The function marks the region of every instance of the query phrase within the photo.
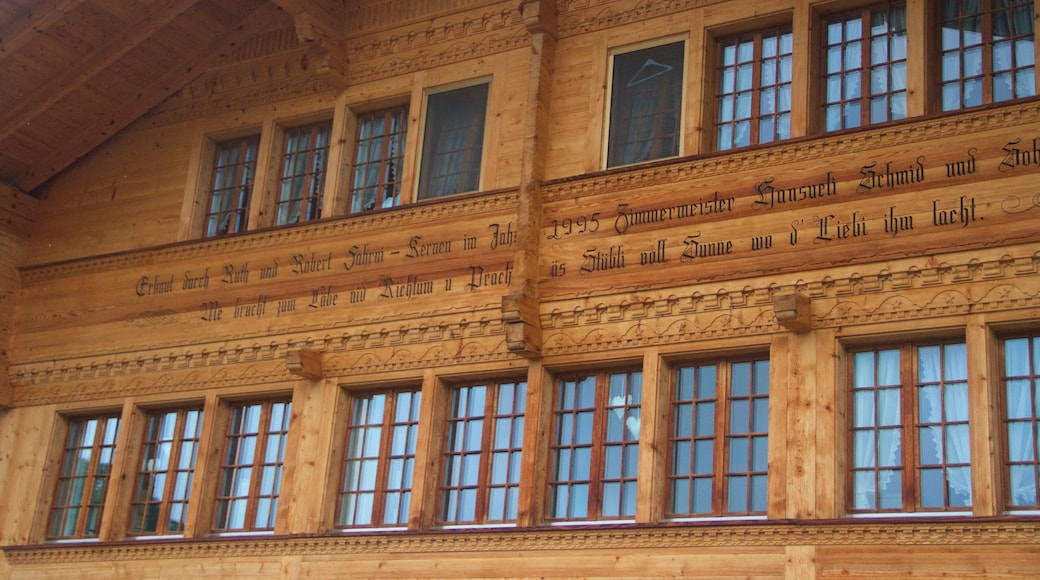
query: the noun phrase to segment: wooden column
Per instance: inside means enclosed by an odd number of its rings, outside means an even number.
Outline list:
[[[13,320],[15,305],[21,284],[18,268],[24,260],[28,249],[28,239],[32,229],[38,204],[37,200],[7,185],[0,183],[0,408],[12,405],[13,392],[8,373],[8,353],[13,335]]]
[[[999,397],[1000,379],[1004,365],[998,354],[1000,350],[986,323],[984,315],[976,314],[969,318],[965,328],[968,359],[968,386],[970,433],[970,452],[972,476],[972,508],[975,516],[995,516],[1001,514],[1003,507],[1003,479],[1000,475],[1004,469],[996,442],[1001,438],[999,430],[1003,427],[1000,417]]]

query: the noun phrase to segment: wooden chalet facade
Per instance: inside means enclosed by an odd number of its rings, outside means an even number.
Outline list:
[[[454,578],[525,577],[895,578],[1040,578],[1040,102],[1036,69],[1040,2],[1025,0],[766,0],[175,0],[171,1],[9,0],[0,9],[0,372],[0,578]]]

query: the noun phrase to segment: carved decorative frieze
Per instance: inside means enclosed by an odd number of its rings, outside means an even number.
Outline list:
[[[604,0],[569,0],[558,4],[560,31],[560,37],[587,33],[650,19],[669,16],[693,9],[717,3],[722,0],[631,0],[627,8],[618,8],[618,3]]]
[[[374,557],[407,553],[481,553],[505,551],[546,551],[608,549],[618,550],[633,549],[716,548],[725,550],[752,547],[876,545],[881,546],[964,546],[994,544],[1040,545],[1040,521],[970,521],[942,520],[914,522],[897,521],[865,522],[856,521],[790,524],[762,522],[728,525],[708,524],[625,527],[591,526],[578,529],[492,530],[455,530],[450,533],[383,533],[312,536],[304,537],[282,536],[192,540],[160,540],[141,542],[3,547],[8,563],[11,567],[141,560],[222,559],[291,556],[354,555]]]

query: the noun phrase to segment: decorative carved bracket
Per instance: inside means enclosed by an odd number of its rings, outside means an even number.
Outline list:
[[[289,372],[297,376],[309,379],[315,380],[323,378],[322,357],[321,351],[310,349],[293,349],[286,352],[286,366]]]
[[[811,311],[811,300],[807,295],[796,293],[777,294],[772,297],[773,309],[778,323],[789,330],[796,332],[808,331],[812,328]]]
[[[285,10],[293,17],[296,34],[300,42],[312,46],[318,57],[318,72],[329,75],[335,84],[342,86],[347,84],[348,57],[344,39],[344,34],[346,19],[346,7],[342,0],[275,0],[276,4]]]
[[[527,358],[534,358],[540,356],[542,344],[542,336],[537,302],[529,296],[514,292],[502,296],[502,318],[506,339],[506,344],[509,351],[523,356]]]

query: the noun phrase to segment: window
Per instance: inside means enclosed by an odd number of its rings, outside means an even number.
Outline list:
[[[245,138],[217,143],[213,171],[213,178],[205,221],[205,237],[211,237],[236,233],[245,231],[247,223],[250,197],[256,170],[259,135],[254,135]]]
[[[356,144],[354,178],[351,193],[351,213],[397,206],[400,202],[401,178],[408,120],[408,107],[404,106],[359,116]]]
[[[148,416],[139,469],[131,508],[130,535],[179,533],[183,532],[198,450],[202,419],[202,409],[184,409],[172,411],[159,411]]]
[[[337,509],[337,526],[344,527],[401,526],[407,524],[410,504],[421,397],[420,391],[400,391],[356,395],[353,399],[346,439],[343,478]]]
[[[614,372],[564,379],[557,384],[552,453],[553,457],[552,475],[549,483],[551,504],[548,518],[554,520],[585,520],[631,518],[635,516],[642,377],[640,372]]]
[[[953,510],[970,508],[972,499],[968,423],[968,405],[966,347],[964,343],[941,342],[927,345],[906,344],[895,347],[864,350],[851,354],[851,510],[856,512]]]
[[[769,363],[766,358],[743,361],[700,364],[677,367],[673,386],[669,481],[669,517],[765,514],[767,505]]]
[[[418,193],[417,198],[421,200],[477,190],[479,183],[488,92],[489,85],[485,83],[433,94],[428,96]]]
[[[1040,442],[1040,336],[1033,335],[1008,339],[1003,342],[1004,370],[1004,405],[1006,426],[1005,461],[1008,490],[1006,506],[1010,509],[1040,509],[1037,492],[1040,475],[1040,452],[1037,447]]]
[[[77,538],[93,538],[98,536],[100,524],[107,492],[120,422],[119,416],[72,418],[69,423],[55,496],[52,504],[48,537],[52,539]]]
[[[286,142],[279,198],[276,210],[276,225],[292,224],[316,219],[321,216],[321,203],[328,163],[331,122],[325,122],[291,130],[286,133]]]
[[[791,83],[792,79],[792,34],[790,26],[722,39],[718,43],[718,73],[716,131],[716,148],[722,150],[790,138]]]
[[[517,516],[521,452],[523,436],[526,382],[507,382],[495,384],[457,387],[452,390],[450,417],[448,423],[444,470],[443,505],[440,517],[444,523],[482,523],[515,521]]]
[[[942,110],[947,111],[1035,95],[1035,67],[1033,9],[1033,0],[942,0],[939,5]]]
[[[607,166],[612,167],[678,155],[681,132],[680,118],[682,107],[683,69],[685,42],[675,42],[670,44],[614,55],[613,60]]]
[[[825,23],[824,52],[825,56],[824,129],[830,131],[901,119],[906,117],[906,10],[903,1],[848,13],[830,18]]]
[[[286,401],[268,401],[235,405],[231,411],[219,489],[217,495],[215,531],[254,531],[273,530],[275,521],[284,458],[286,438],[290,421],[291,403]]]

